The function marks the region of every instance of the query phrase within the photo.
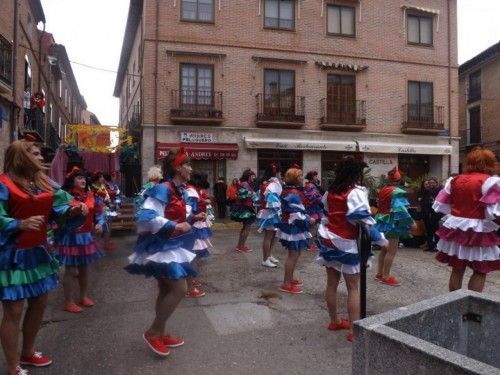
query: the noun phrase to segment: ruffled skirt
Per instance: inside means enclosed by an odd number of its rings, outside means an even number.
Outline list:
[[[234,204],[232,208],[230,217],[232,221],[241,222],[246,224],[250,224],[254,222],[256,218],[256,214],[254,209],[255,208],[247,206]]]
[[[102,258],[104,254],[98,247],[91,232],[86,232],[84,233],[67,233],[57,243],[56,248],[61,264],[70,267],[74,267],[85,266],[93,263]]]
[[[258,230],[260,233],[266,230],[277,230],[277,226],[281,223],[281,217],[278,211],[271,209],[262,209],[258,212],[257,216],[258,224]]]
[[[210,228],[212,222],[208,220],[204,221],[195,222],[193,226],[193,235],[195,239],[194,244],[192,250],[195,254],[197,258],[202,258],[210,256],[209,248],[214,248],[210,240],[213,234]]]
[[[277,224],[277,237],[282,245],[284,247],[288,250],[293,250],[298,251],[306,249],[310,246],[310,240],[312,236],[310,232],[310,227],[308,223],[304,221],[288,223],[282,223]]]
[[[164,278],[174,280],[182,279],[191,276],[196,276],[196,272],[191,264],[196,255],[189,249],[193,249],[195,241],[193,230],[182,235],[172,238],[165,238],[162,233],[154,234],[139,234],[133,254],[129,256],[129,264],[124,269],[131,274],[140,274],[146,277],[154,277],[158,279]]]

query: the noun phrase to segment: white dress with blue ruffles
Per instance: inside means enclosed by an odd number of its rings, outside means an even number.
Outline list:
[[[264,206],[261,205],[260,209],[257,215],[258,223],[258,231],[261,232],[265,230],[277,230],[276,227],[281,221],[281,203],[280,198],[282,191],[282,187],[278,178],[272,177],[262,193]]]

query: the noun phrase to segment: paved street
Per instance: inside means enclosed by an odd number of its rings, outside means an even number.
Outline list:
[[[213,255],[204,262],[199,278],[206,283],[207,296],[199,299],[183,301],[168,324],[170,332],[185,338],[186,346],[172,350],[168,358],[160,359],[153,355],[142,341],[141,334],[153,317],[152,307],[156,289],[154,281],[129,275],[122,270],[135,240],[134,235],[121,235],[115,239],[119,250],[109,255],[93,268],[91,297],[95,298],[96,306],[76,316],[61,312],[62,300],[62,289],[51,294],[50,303],[36,348],[53,357],[54,363],[50,368],[29,370],[35,374],[293,374],[351,374],[351,344],[345,340],[345,332],[330,332],[326,328],[329,321],[323,297],[325,282],[325,271],[313,262],[314,255],[307,252],[301,257],[297,276],[305,281],[304,295],[285,295],[276,289],[282,277],[283,267],[272,270],[260,266],[260,235],[253,231],[247,244],[257,250],[250,254],[241,254],[234,251],[238,230],[230,225],[215,230]],[[368,301],[369,314],[375,314],[447,292],[448,269],[434,262],[431,254],[415,249],[401,249],[393,271],[402,280],[402,287],[395,288],[373,282],[370,274]],[[485,292],[500,294],[500,272],[489,278]],[[345,315],[345,288],[341,285],[342,298],[340,312]],[[286,252],[278,245],[275,254],[283,261]]]

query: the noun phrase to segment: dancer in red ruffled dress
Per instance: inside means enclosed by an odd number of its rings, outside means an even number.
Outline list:
[[[446,214],[442,227],[436,232],[440,239],[437,245],[438,252],[436,256],[437,260],[452,267],[449,283],[449,290],[453,291],[461,288],[466,267],[470,267],[474,271],[468,283],[468,289],[479,292],[483,291],[487,273],[500,269],[500,240],[497,234],[499,226],[494,222],[500,215],[500,178],[493,175],[497,161],[494,153],[487,149],[477,148],[468,154],[465,165],[465,173],[449,179],[436,198],[432,208],[437,212]]]

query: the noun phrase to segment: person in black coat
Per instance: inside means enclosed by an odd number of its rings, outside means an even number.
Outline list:
[[[422,219],[425,227],[426,237],[426,247],[424,251],[436,252],[437,237],[435,234],[439,226],[440,214],[436,213],[432,208],[433,203],[441,188],[436,178],[429,178],[424,185],[421,201]]]
[[[225,218],[226,216],[226,194],[227,186],[223,177],[219,177],[217,182],[214,186],[214,195],[218,213],[218,217],[221,218]]]

